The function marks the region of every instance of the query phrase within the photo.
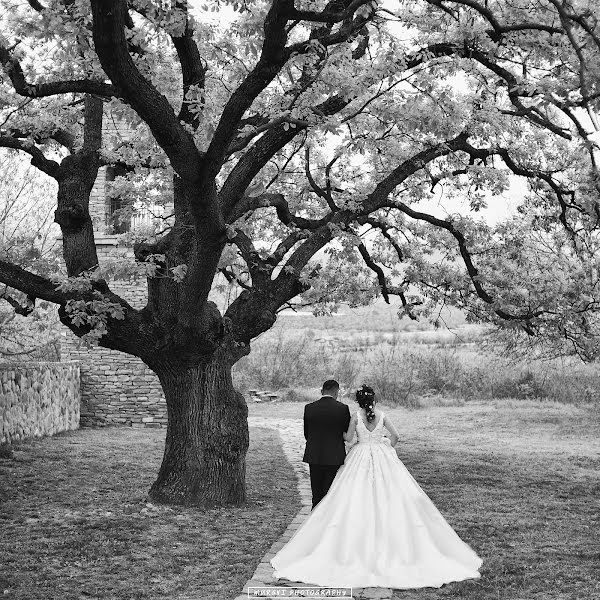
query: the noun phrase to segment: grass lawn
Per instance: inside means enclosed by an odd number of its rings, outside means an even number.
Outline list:
[[[80,431],[24,443],[15,452],[15,460],[0,460],[0,596],[14,600],[112,599],[229,600],[236,596],[262,556],[298,510],[294,476],[282,453],[277,434],[270,429],[252,428],[248,467],[249,502],[245,508],[204,511],[147,506],[144,498],[160,463],[164,431],[116,429]],[[397,425],[401,438],[397,449],[402,460],[455,529],[484,559],[481,579],[431,589],[397,592],[394,600],[439,600],[446,597],[473,600],[594,600],[600,597],[600,411],[575,406],[527,401],[501,401],[416,410],[385,409]],[[303,403],[251,404],[250,415],[297,418],[300,427]]]
[[[267,428],[252,428],[247,470],[248,502],[246,507],[202,511],[191,508],[167,508],[146,504],[146,494],[158,469],[162,455],[164,431],[110,428],[93,430],[87,429],[20,444],[14,452],[15,460],[0,460],[0,598],[15,600],[125,599],[130,600],[229,600],[237,595],[272,542],[276,540],[299,509],[295,477],[283,454],[278,434]]]
[[[480,580],[451,584],[439,589],[395,592],[394,600],[439,600],[445,598],[462,598],[473,600],[600,600],[600,411],[568,405],[530,401],[497,401],[415,410],[383,408],[393,420],[400,434],[398,453],[409,470],[462,538],[470,544],[484,560]],[[304,405],[297,403],[250,405],[250,414],[301,418]]]

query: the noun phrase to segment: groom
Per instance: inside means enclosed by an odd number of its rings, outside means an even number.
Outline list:
[[[327,380],[323,385],[321,392],[323,396],[318,400],[306,405],[304,412],[304,435],[306,439],[306,446],[303,461],[309,463],[310,477],[312,493],[312,507],[314,508],[328,491],[340,466],[345,462],[345,449],[343,433],[347,431],[350,421],[350,412],[348,406],[337,400],[339,392],[339,383],[334,380]]]

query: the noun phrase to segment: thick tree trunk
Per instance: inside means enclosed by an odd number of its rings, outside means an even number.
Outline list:
[[[150,491],[150,497],[157,502],[173,504],[205,506],[239,505],[245,501],[245,457],[248,447],[247,407],[243,396],[234,389],[231,374],[231,363],[222,352],[217,352],[195,367],[181,367],[171,362],[154,367],[161,381],[168,408],[168,424],[164,456],[158,476]]]

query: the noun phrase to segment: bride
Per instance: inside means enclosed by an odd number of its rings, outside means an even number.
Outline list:
[[[355,395],[360,408],[352,418],[343,439],[350,441],[357,435],[358,443],[352,447],[326,495],[313,510],[291,539],[271,560],[275,578],[334,587],[382,587],[399,589],[438,587],[450,582],[479,577],[478,569],[483,562],[470,547],[462,541],[410,474],[393,449],[398,440],[398,435],[392,423],[381,410],[375,407],[375,392],[365,385]],[[392,440],[384,435],[384,428],[388,430]]]

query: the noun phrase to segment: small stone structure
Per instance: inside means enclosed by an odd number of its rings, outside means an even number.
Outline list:
[[[38,437],[78,428],[80,419],[80,381],[79,364],[72,362],[55,363],[25,363],[0,365],[0,443],[8,443],[30,437]]]
[[[278,393],[267,391],[259,391],[252,389],[248,391],[248,395],[247,397],[248,401],[259,402],[264,402],[268,401],[273,402],[280,400],[280,397]]]
[[[61,346],[61,355],[68,360],[75,360],[80,363],[81,379],[81,426],[121,425],[136,427],[162,427],[167,425],[167,407],[158,377],[138,357],[97,346],[91,348],[69,331],[65,329]],[[119,281],[111,283],[111,288],[135,308],[143,308],[146,303],[145,283],[127,283]],[[109,250],[99,245],[97,240],[100,262]]]

